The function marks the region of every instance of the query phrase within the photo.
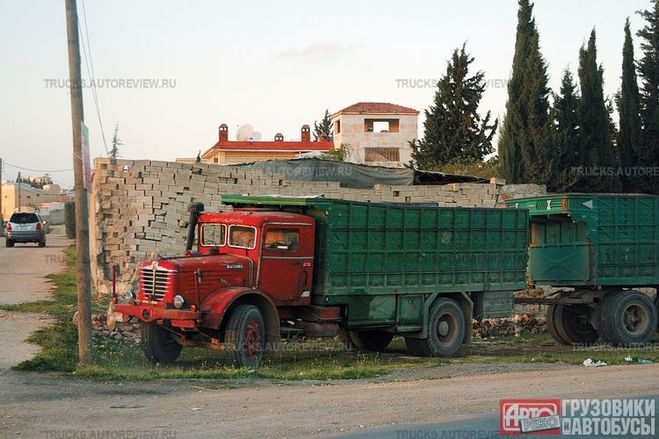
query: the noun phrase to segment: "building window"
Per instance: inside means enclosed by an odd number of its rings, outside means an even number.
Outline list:
[[[394,162],[400,162],[400,152],[399,148],[375,147],[365,147],[365,162],[385,162],[389,161]]]
[[[216,156],[213,160],[214,163],[219,163],[219,160]]]
[[[400,123],[400,119],[364,119],[364,132],[383,133],[399,132]]]
[[[335,123],[335,133],[337,134],[341,133],[341,122],[342,121],[338,120]]]

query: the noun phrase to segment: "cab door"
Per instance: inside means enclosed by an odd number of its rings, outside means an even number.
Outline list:
[[[265,224],[263,232],[259,279],[259,288],[276,302],[296,305],[309,303],[312,282],[313,264],[313,242],[314,229],[313,225],[291,225],[279,224]]]

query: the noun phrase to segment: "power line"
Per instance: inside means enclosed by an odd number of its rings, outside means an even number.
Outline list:
[[[3,160],[1,164],[6,165],[14,168],[31,172],[51,173],[66,172],[70,172],[74,170],[72,169],[50,170],[36,169],[28,168],[16,165],[14,165]]]
[[[89,76],[90,76],[92,84],[91,88],[97,116],[100,128],[106,156],[109,156],[109,152],[103,126],[98,98],[97,94],[95,76],[93,65],[92,52],[91,53],[90,41],[88,33],[88,27],[86,13],[85,1],[82,0],[82,5],[83,19],[85,27],[85,38],[81,38],[83,43],[82,48],[83,55]],[[79,23],[78,27],[81,33],[83,33]],[[85,49],[85,41],[86,39],[87,49]],[[87,57],[87,53],[89,53],[89,57]]]

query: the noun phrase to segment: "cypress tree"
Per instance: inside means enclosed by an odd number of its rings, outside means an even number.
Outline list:
[[[433,105],[425,111],[424,136],[422,140],[411,142],[412,157],[418,167],[429,169],[453,161],[470,162],[481,160],[493,151],[492,140],[497,127],[497,120],[491,123],[491,114],[489,110],[482,119],[477,111],[485,88],[484,73],[479,71],[470,76],[469,67],[475,59],[467,53],[465,44],[460,50],[455,49],[447,65],[446,72],[438,82]]]
[[[560,93],[554,95],[554,106],[553,111],[555,123],[555,146],[557,151],[555,176],[548,183],[548,189],[559,192],[578,191],[580,178],[578,173],[573,168],[583,166],[583,154],[579,137],[579,121],[578,114],[579,98],[576,85],[572,73],[566,68],[561,82]]]
[[[325,140],[332,140],[333,136],[333,123],[328,109],[326,109],[323,117],[320,122],[314,121],[314,127],[313,136],[315,141],[319,141],[323,136]]]
[[[602,175],[599,170],[603,168],[612,168],[615,164],[613,152],[613,140],[611,130],[610,119],[603,93],[603,68],[597,64],[596,34],[593,28],[587,46],[581,46],[579,57],[579,74],[581,93],[579,111],[581,147],[585,157],[584,166],[597,172],[587,176],[584,182],[584,190],[600,192],[620,190],[618,176]]]
[[[616,97],[616,102],[619,115],[619,130],[617,138],[617,150],[620,164],[624,169],[641,164],[637,157],[637,152],[640,148],[641,123],[640,114],[640,101],[634,57],[634,51],[629,19],[627,18],[624,29],[625,40],[624,38],[621,85],[621,89]],[[623,178],[623,186],[625,191],[632,192],[636,190],[636,178]]]
[[[640,146],[636,152],[639,166],[652,167],[659,165],[659,0],[653,0],[651,9],[638,12],[646,22],[645,26],[636,34],[642,39],[641,44],[643,55],[638,64],[638,72],[641,79],[641,115],[642,129]],[[639,191],[659,193],[659,178],[655,176],[648,176],[644,178],[637,178]]]
[[[499,151],[504,178],[510,183],[530,182],[537,183],[545,183],[554,172],[556,151],[552,144],[552,126],[550,117],[548,96],[550,91],[547,84],[548,80],[545,62],[540,52],[539,38],[533,13],[533,5],[527,0],[519,0],[518,21],[515,49],[511,79],[508,84],[508,101],[506,105],[506,114],[499,142]]]

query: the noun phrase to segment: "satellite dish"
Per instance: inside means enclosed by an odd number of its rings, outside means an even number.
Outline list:
[[[236,139],[239,141],[249,141],[252,136],[254,132],[254,130],[253,126],[249,124],[245,124],[240,127],[237,131],[236,135]]]
[[[261,132],[254,132],[251,137],[251,140],[256,141],[260,141],[262,139],[262,135]]]

